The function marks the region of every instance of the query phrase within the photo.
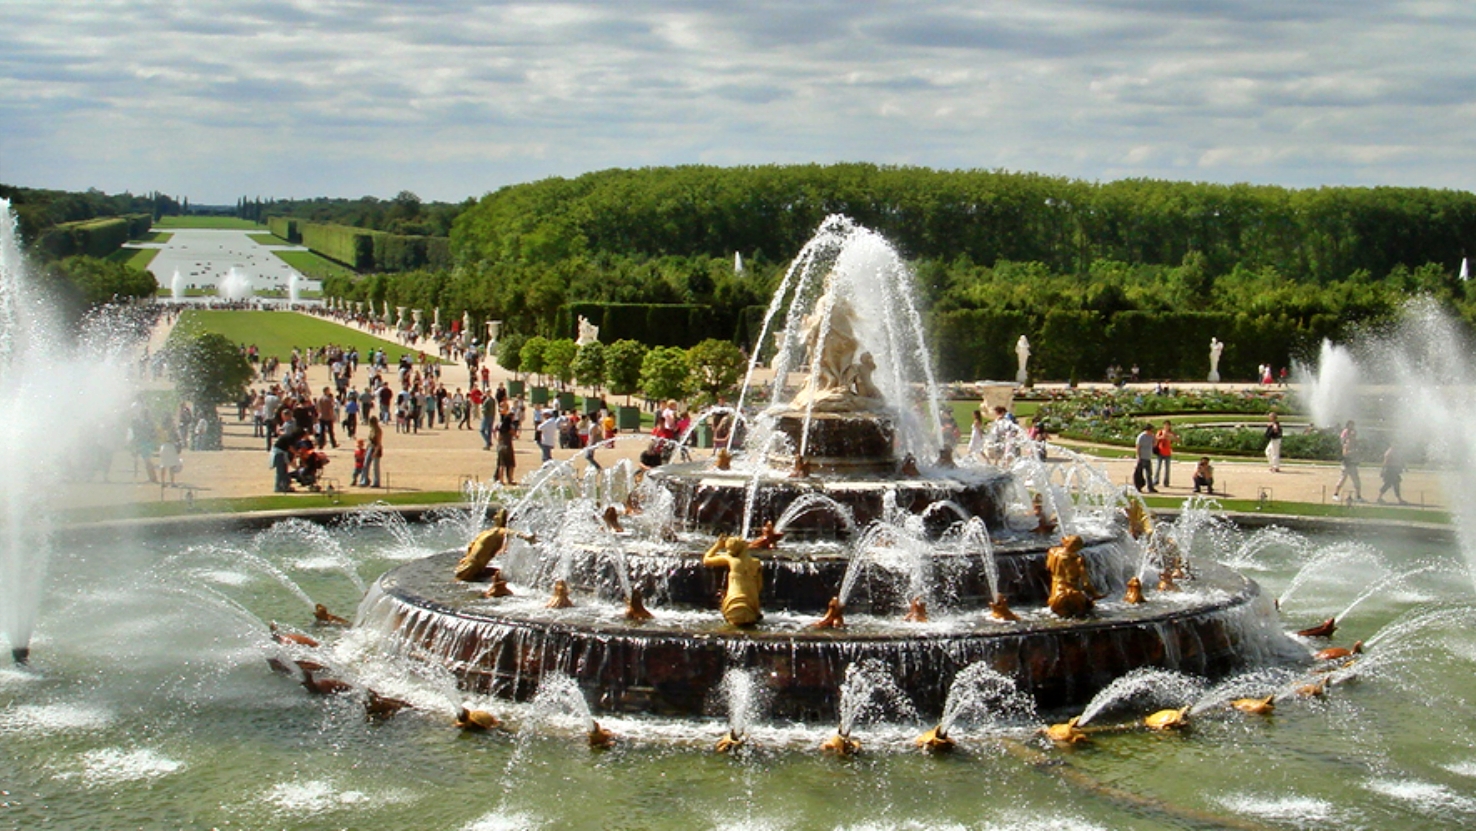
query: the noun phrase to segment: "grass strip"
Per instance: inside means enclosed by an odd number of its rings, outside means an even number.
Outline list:
[[[219,333],[236,344],[255,344],[263,357],[274,356],[285,362],[289,359],[293,348],[305,349],[333,344],[346,348],[358,347],[363,357],[372,349],[383,348],[392,365],[403,353],[415,358],[419,352],[398,343],[373,337],[356,330],[319,318],[293,312],[275,311],[238,311],[191,309],[184,312],[171,337],[192,335],[210,332]]]
[[[164,216],[152,224],[156,228],[213,229],[244,230],[260,230],[266,227],[256,222],[236,217],[219,216],[191,215],[189,216]]]
[[[271,253],[308,278],[319,280],[334,276],[353,276],[355,271],[311,251],[301,250],[275,250]]]

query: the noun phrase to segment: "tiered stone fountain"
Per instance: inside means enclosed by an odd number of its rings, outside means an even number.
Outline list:
[[[871,658],[888,667],[921,712],[940,712],[955,674],[982,660],[1047,706],[1084,701],[1118,677],[1141,667],[1163,667],[1216,677],[1275,647],[1274,611],[1255,583],[1220,566],[1193,567],[1178,591],[1148,591],[1144,604],[1119,601],[1133,575],[1156,585],[1163,558],[1127,534],[1126,498],[1073,462],[1043,462],[1022,436],[1011,468],[951,459],[906,267],[883,239],[841,218],[831,218],[795,261],[770,306],[760,343],[779,330],[767,408],[747,419],[745,402],[760,395],[758,353],[736,409],[735,450],[698,461],[665,465],[636,478],[623,468],[581,480],[569,468],[549,469],[512,512],[512,526],[536,531],[537,543],[515,540],[500,560],[515,596],[484,597],[485,585],[453,580],[454,550],[385,573],[360,608],[360,624],[381,629],[406,652],[443,662],[469,688],[520,699],[530,697],[547,674],[571,676],[596,709],[691,714],[711,711],[719,681],[730,669],[757,671],[776,717],[834,719],[847,666]],[[725,573],[703,565],[703,554],[721,534],[755,538],[747,547],[762,561],[764,618],[753,626],[730,626],[719,613]],[[1045,559],[1064,534],[1080,535],[1091,584],[1103,594],[1089,615],[1065,620],[1045,607],[1052,580]],[[555,579],[569,587],[575,608],[544,608]],[[627,619],[626,602],[638,590],[654,617]],[[844,612],[844,627],[815,625],[832,606]],[[768,522],[785,537],[776,547],[757,529]],[[1015,615],[992,613],[998,596],[1005,596]]]

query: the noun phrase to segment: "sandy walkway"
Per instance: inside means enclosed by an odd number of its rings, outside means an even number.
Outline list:
[[[225,450],[217,452],[184,452],[184,467],[174,488],[151,484],[126,453],[115,453],[107,482],[76,483],[69,486],[66,502],[75,507],[154,501],[180,501],[191,493],[196,499],[270,495],[273,481],[264,439],[252,437],[251,420],[238,421],[234,408],[223,408]],[[474,419],[471,430],[438,427],[407,434],[386,430],[381,493],[456,491],[467,481],[492,481],[495,454],[485,450]],[[1233,498],[1327,503],[1340,472],[1336,465],[1295,463],[1272,475],[1262,460],[1231,461],[1217,460],[1217,496]],[[1436,474],[1412,469],[1404,478],[1403,493],[1411,503],[1442,507],[1446,504]],[[369,489],[347,487],[353,469],[352,442],[340,435],[338,449],[327,449],[332,461],[324,474],[341,488],[363,492]],[[532,440],[531,424],[525,424],[517,449],[517,471],[520,477],[539,467],[541,455]],[[1192,459],[1187,456],[1173,468],[1173,486],[1159,489],[1167,497],[1191,495]],[[599,462],[607,466],[622,457],[634,459],[645,446],[645,438],[631,436],[614,450],[599,451]],[[1130,460],[1100,460],[1114,482],[1129,483],[1133,466]],[[465,365],[447,365],[442,380],[453,389],[468,386]],[[1369,466],[1362,471],[1364,497],[1371,502],[1380,487],[1377,467]],[[310,380],[316,390],[329,383],[328,368],[319,366],[308,371]],[[161,325],[150,338],[150,351],[157,351],[168,334],[167,326]],[[579,450],[556,450],[553,457],[564,460],[579,456]],[[511,376],[493,366],[493,383]],[[582,472],[587,462],[576,457],[573,465]],[[699,459],[710,451],[694,451]]]

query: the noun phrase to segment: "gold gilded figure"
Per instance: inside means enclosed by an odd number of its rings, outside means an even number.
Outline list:
[[[511,536],[516,536],[530,543],[536,543],[537,539],[535,535],[517,531],[507,528],[507,509],[500,509],[495,515],[493,527],[474,538],[468,545],[466,553],[456,566],[455,576],[458,581],[485,581],[492,577],[495,570],[490,567],[491,560],[506,550]]]
[[[748,545],[742,538],[725,536],[720,537],[704,555],[702,562],[707,567],[728,567],[727,583],[721,606],[722,615],[728,623],[735,626],[750,626],[758,622],[762,617],[759,600],[762,587],[762,564],[748,550]]]
[[[1064,538],[1059,546],[1053,547],[1048,552],[1046,566],[1051,576],[1051,589],[1047,604],[1056,615],[1063,617],[1080,617],[1085,615],[1094,607],[1094,600],[1098,595],[1088,575],[1085,559],[1080,552],[1083,546],[1083,540],[1075,534]]]

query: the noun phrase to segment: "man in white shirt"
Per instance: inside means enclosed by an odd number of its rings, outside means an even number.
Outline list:
[[[548,409],[537,427],[537,442],[542,453],[542,462],[549,462],[552,457],[552,451],[557,444],[561,420],[553,409]]]

